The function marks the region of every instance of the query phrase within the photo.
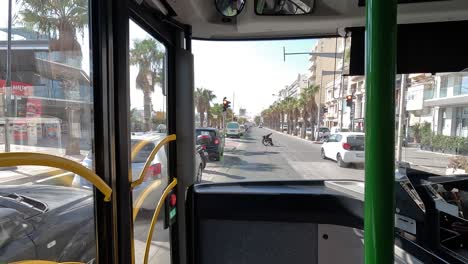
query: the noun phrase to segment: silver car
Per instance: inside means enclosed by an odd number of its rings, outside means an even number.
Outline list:
[[[158,152],[152,162],[144,179],[143,183],[135,187],[133,191],[133,202],[135,203],[142,191],[155,181],[160,181],[160,184],[151,193],[141,206],[141,209],[154,210],[157,202],[164,189],[168,183],[168,176],[166,147],[162,147]],[[148,157],[156,145],[163,139],[166,134],[154,134],[152,135],[135,135],[131,137],[132,150],[138,145],[143,144],[141,149],[134,158],[131,165],[132,173],[132,182],[138,179]],[[198,152],[194,151],[196,168],[195,175],[195,181],[197,182],[201,181],[203,167],[203,163]],[[75,175],[72,184],[73,187],[87,188],[88,189],[92,188],[92,184],[78,175]],[[93,155],[90,151],[82,162],[85,167],[92,169],[93,167]]]

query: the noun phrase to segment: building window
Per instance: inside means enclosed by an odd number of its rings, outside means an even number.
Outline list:
[[[449,81],[447,76],[442,76],[444,77],[441,77],[440,85],[439,98],[442,98],[447,97],[447,88],[449,85]]]
[[[468,94],[468,75],[466,75],[461,77],[461,82],[460,93],[461,95]]]
[[[456,124],[456,136],[467,137],[468,137],[468,107],[459,107],[458,109],[457,107]]]

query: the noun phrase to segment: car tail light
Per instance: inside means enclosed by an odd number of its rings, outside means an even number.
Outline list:
[[[351,149],[351,145],[348,143],[343,143],[343,145],[342,145],[345,150],[350,150]]]
[[[217,137],[214,141],[214,144],[218,145],[219,144],[219,140]]]
[[[161,165],[160,163],[158,163],[151,165],[148,169],[147,175],[146,176],[146,180],[152,179],[156,179],[160,178],[162,170]]]

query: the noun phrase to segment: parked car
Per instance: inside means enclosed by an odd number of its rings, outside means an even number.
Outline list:
[[[282,127],[283,132],[284,131],[287,131],[288,129],[288,125],[284,124]]]
[[[5,185],[0,187],[0,263],[9,263],[18,261],[39,259],[44,261],[93,263],[96,255],[93,195],[92,191],[61,186],[41,185],[25,185],[11,186]]]
[[[312,128],[308,127],[307,129],[306,127],[306,136],[309,136],[309,138],[312,134]]]
[[[365,137],[365,133],[355,132],[343,132],[339,133],[330,135],[328,139],[322,144],[321,151],[321,157],[324,159],[330,158],[328,159],[336,160],[339,167],[347,167],[351,163],[364,163],[365,159],[364,147]]]
[[[263,123],[261,123],[257,126],[260,128],[263,128]]]
[[[331,132],[330,134],[330,129],[327,127],[320,127],[319,130],[319,138],[328,138],[326,137],[330,136]]]
[[[238,139],[241,135],[240,126],[238,122],[229,122],[226,126],[226,136],[229,137],[238,137]]]
[[[330,129],[330,134],[334,134],[342,132],[349,132],[349,129],[345,128],[340,128],[339,126],[335,126]]]
[[[220,158],[224,153],[224,147],[225,141],[223,136],[218,129],[214,128],[196,128],[196,135],[197,145],[204,145],[208,154],[210,158],[216,160],[220,160]]]
[[[142,209],[151,210],[155,210],[156,203],[165,187],[167,186],[168,182],[167,166],[168,164],[167,160],[166,147],[162,147],[158,152],[152,162],[144,179],[143,183],[137,186],[133,190],[133,199],[134,203],[140,195],[140,193],[156,180],[160,180],[161,184],[154,190],[151,193],[141,206]],[[132,151],[137,146],[143,146],[133,159],[131,164],[132,182],[138,179],[147,159],[154,148],[166,134],[153,134],[153,135],[131,136],[131,143]],[[195,181],[200,181],[202,176],[203,168],[203,162],[198,152],[194,150],[196,168],[195,175]],[[90,182],[78,175],[75,175],[71,186],[88,189],[92,189],[92,185]],[[91,169],[93,168],[93,161],[94,157],[91,151],[88,154],[82,162],[82,165]]]

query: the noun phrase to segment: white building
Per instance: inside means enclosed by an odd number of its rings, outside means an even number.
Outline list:
[[[298,74],[297,78],[294,81],[294,82],[287,86],[286,87],[286,96],[288,96],[298,98],[304,89],[308,87],[310,81],[309,80],[306,74]]]
[[[431,123],[432,131],[437,134],[449,136],[457,136],[468,137],[468,73],[450,73],[448,74],[441,74],[431,77],[426,74],[414,74],[409,76],[412,82],[408,88],[406,109],[409,113],[409,122],[410,126],[418,123],[427,122]]]

